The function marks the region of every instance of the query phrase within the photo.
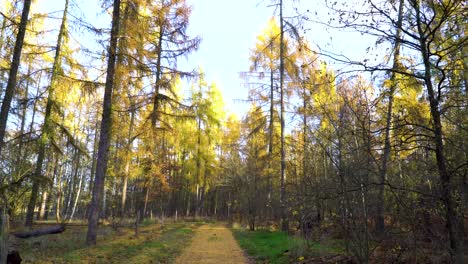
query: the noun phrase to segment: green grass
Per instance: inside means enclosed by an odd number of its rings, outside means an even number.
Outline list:
[[[267,261],[272,264],[277,263],[288,263],[289,257],[288,253],[291,246],[292,240],[288,237],[286,233],[281,232],[267,231],[264,230],[251,232],[243,230],[236,229],[233,233],[240,246],[247,252],[247,254],[253,257],[260,262]]]
[[[257,263],[266,263],[277,264],[290,263],[304,257],[318,256],[336,254],[343,254],[343,248],[340,241],[332,241],[332,240],[319,243],[320,242],[307,242],[301,238],[289,236],[285,232],[263,230],[255,231],[251,231],[239,229],[234,229],[233,233],[240,246],[246,251],[248,255],[254,258]]]
[[[152,224],[140,228],[138,237],[134,236],[134,229],[124,229],[116,231],[104,226],[100,227],[100,233],[98,236],[98,242],[96,246],[88,247],[85,245],[86,227],[75,227],[67,229],[64,233],[54,235],[50,235],[24,240],[17,241],[20,253],[25,263],[171,263],[190,242],[194,232],[193,231],[199,224],[180,222],[162,225]]]

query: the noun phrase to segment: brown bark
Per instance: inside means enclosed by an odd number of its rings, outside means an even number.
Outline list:
[[[105,176],[108,163],[108,154],[110,145],[110,141],[112,122],[112,103],[113,85],[115,72],[116,52],[119,31],[120,9],[120,0],[114,0],[113,9],[111,34],[110,43],[108,51],[108,61],[103,106],[98,154],[94,184],[93,189],[93,194],[89,210],[87,240],[86,238],[87,245],[92,245],[96,244],[97,228],[104,187]]]
[[[441,199],[444,205],[446,213],[446,225],[449,233],[450,251],[453,263],[464,264],[464,242],[463,238],[464,232],[462,213],[462,209],[459,201],[455,199],[456,188],[454,188],[452,181],[452,176],[447,167],[447,162],[444,150],[443,133],[441,118],[440,102],[432,82],[433,77],[431,72],[432,68],[430,58],[430,53],[428,41],[430,41],[425,33],[421,19],[421,13],[419,0],[414,0],[413,4],[416,14],[416,23],[419,39],[420,49],[423,61],[424,69],[424,79],[428,94],[433,129],[436,159],[441,185]]]
[[[62,221],[61,218],[61,209],[63,192],[62,191],[62,175],[61,177],[64,164],[61,164],[59,169],[57,174],[56,172],[55,175],[57,182],[57,188],[56,207],[56,219],[57,223],[60,223]]]
[[[12,61],[9,72],[7,85],[4,96],[2,106],[0,112],[0,153],[3,147],[5,134],[9,111],[10,109],[12,100],[15,93],[17,81],[17,75],[19,67],[22,50],[30,8],[31,4],[31,0],[25,0],[24,3],[22,12],[21,21],[19,26],[14,48]]]

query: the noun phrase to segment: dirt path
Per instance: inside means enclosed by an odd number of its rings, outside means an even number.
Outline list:
[[[219,225],[204,225],[197,229],[196,233],[190,246],[186,248],[183,254],[176,259],[176,264],[198,263],[201,264],[244,264],[248,263],[247,259],[234,238],[230,230],[223,226]]]

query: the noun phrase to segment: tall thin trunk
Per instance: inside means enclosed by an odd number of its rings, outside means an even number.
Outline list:
[[[91,165],[91,172],[89,186],[89,191],[91,192],[92,188],[93,190],[95,175],[96,171],[97,159],[97,154],[98,150],[97,148],[98,144],[99,124],[98,119],[96,116],[95,130],[93,144],[93,149]]]
[[[200,213],[200,193],[199,185],[201,170],[201,122],[201,118],[199,118],[197,123],[197,149],[196,170],[196,176],[197,190],[197,194],[195,202],[196,202],[195,207],[195,216],[198,217]]]
[[[62,174],[63,168],[65,165],[66,164],[61,164],[59,167],[58,173],[56,174],[57,186],[56,208],[56,219],[57,223],[61,223],[62,219],[61,218],[61,209],[63,193],[62,186]]]
[[[187,192],[188,200],[186,210],[186,217],[190,216],[191,200],[191,192],[189,192],[188,194]]]
[[[46,212],[46,208],[48,197],[48,191],[46,190],[44,190],[42,194],[41,203],[40,209],[38,217],[39,220],[44,220]]]
[[[47,188],[45,188],[42,194],[42,197],[40,209],[38,216],[39,221],[40,220],[44,220],[44,219],[46,213],[46,209],[48,198],[49,198],[48,195],[49,194]],[[54,170],[53,164],[49,163],[47,167],[47,172],[46,174],[48,178],[49,178],[52,173],[53,168]]]
[[[121,201],[120,216],[122,217],[124,216],[125,208],[127,197],[128,180],[130,163],[130,159],[127,157],[125,168],[123,181],[122,188],[122,194]]]
[[[26,122],[27,109],[28,97],[30,81],[31,67],[31,62],[28,66],[28,72],[26,84],[24,94],[25,92],[21,105],[22,109],[21,110],[21,114],[20,135],[20,139],[18,147],[19,151],[17,158],[17,162],[18,168],[22,167],[20,165],[23,161],[22,156],[23,158],[23,154],[24,142],[24,137]]]
[[[6,25],[7,19],[5,18],[3,18],[1,27],[0,28],[0,50],[4,50],[4,46],[5,30],[7,27],[7,23]],[[3,84],[4,80],[4,74],[5,70],[1,70],[0,73],[0,80]],[[0,98],[2,97],[3,93],[3,85],[4,84],[0,85]]]
[[[343,136],[342,131],[344,128],[344,110],[340,108],[339,113],[339,124],[336,132],[337,134],[337,148],[338,152],[337,157],[337,165],[338,173],[340,184],[340,191],[342,194],[341,199],[339,205],[341,214],[342,228],[344,234],[346,234],[344,238],[346,251],[349,251],[349,230],[349,211],[351,207],[349,194],[347,191],[347,185],[345,171],[345,166],[343,156]]]
[[[39,100],[35,99],[33,103],[32,108],[31,120],[29,124],[29,128],[28,133],[29,133],[28,138],[28,140],[31,140],[33,138],[33,134],[35,119],[36,119],[37,105],[38,101]],[[28,153],[29,152],[25,151],[22,154],[22,159],[23,161],[26,160]],[[40,91],[41,90],[37,89],[36,90],[35,98],[37,98],[39,97]],[[39,74],[38,83],[40,83],[42,78],[42,74]]]
[[[155,91],[153,105],[153,110],[152,117],[151,119],[153,128],[155,128],[156,122],[158,118],[158,113],[160,100],[159,95],[161,85],[162,65],[162,47],[164,31],[164,25],[163,23],[160,27],[160,31],[159,33],[157,47],[158,51],[157,55],[156,70]]]
[[[54,156],[54,160],[52,172],[52,189],[53,191],[56,187],[57,188],[55,199],[58,197],[58,174],[58,170],[59,166],[58,161],[60,155],[59,154],[55,154]],[[46,209],[44,217],[46,221],[48,217],[48,212]],[[52,197],[49,197],[49,201],[52,201]],[[51,205],[47,204],[46,204],[46,207],[49,206],[49,209]],[[53,194],[53,193],[54,192],[50,193]]]
[[[149,191],[150,189],[148,185],[145,189],[145,195],[144,206],[143,208],[141,220],[146,216],[148,204],[149,198]],[[161,217],[163,214],[162,209],[161,211]]]
[[[121,201],[120,216],[123,217],[124,215],[125,208],[127,196],[128,181],[129,177],[131,158],[128,156],[131,154],[132,136],[135,117],[135,104],[131,93],[128,89],[128,96],[130,103],[130,120],[129,129],[127,137],[127,141],[126,150],[124,173],[122,181],[122,194]],[[128,3],[125,7],[124,14],[122,20],[122,32],[126,32],[127,28],[127,23],[129,15],[130,9]],[[121,65],[124,59],[123,54],[119,54],[117,60],[117,66]],[[126,40],[122,40],[119,44],[122,48],[126,48],[125,41]]]
[[[73,157],[73,162],[71,165],[71,171],[67,186],[68,188],[65,205],[66,205],[64,213],[66,219],[69,219],[70,211],[72,208],[72,202],[73,202],[76,191],[76,186],[77,184],[80,165],[80,155],[79,151],[75,148],[74,159]]]
[[[1,153],[4,144],[4,140],[9,111],[10,109],[12,100],[15,93],[17,81],[17,75],[19,67],[22,50],[30,8],[31,4],[31,0],[24,0],[24,2],[21,19],[19,26],[14,48],[12,61],[9,72],[7,85],[3,99],[2,106],[0,112],[0,151]],[[4,252],[0,252],[0,256],[2,256]]]
[[[1,207],[0,210],[0,230],[2,231],[0,234],[0,263],[7,263],[8,247],[8,237],[7,239],[8,233],[9,220],[8,216],[7,209],[6,207]]]
[[[384,150],[382,156],[382,161],[380,175],[380,180],[378,188],[377,206],[375,223],[376,232],[383,235],[385,228],[384,218],[385,200],[385,184],[387,177],[387,168],[390,156],[391,149],[390,134],[392,121],[393,109],[394,94],[397,87],[396,72],[391,72],[391,85],[388,94],[388,106],[386,114],[386,120],[384,146]],[[399,7],[397,25],[396,39],[394,49],[394,53],[392,69],[395,71],[399,68],[401,38],[403,15],[404,0],[399,0]]]
[[[446,225],[449,233],[450,251],[453,263],[464,264],[464,240],[463,238],[464,232],[461,203],[455,199],[456,188],[454,188],[451,175],[447,167],[447,162],[444,150],[443,131],[441,117],[440,102],[433,85],[432,80],[432,68],[430,58],[430,52],[428,44],[428,37],[425,33],[421,19],[421,13],[419,0],[414,0],[413,4],[416,14],[416,24],[419,36],[419,42],[424,68],[424,79],[428,94],[433,129],[436,159],[441,185],[441,199],[445,207],[446,215]]]
[[[107,208],[107,196],[108,198],[107,189],[105,185],[104,186],[103,191],[102,208],[100,211],[99,218],[105,219],[106,218]]]
[[[80,175],[77,192],[76,195],[73,205],[71,213],[69,219],[69,221],[72,221],[73,218],[75,213],[76,209],[80,196],[82,188],[82,184],[84,175],[83,169],[82,167],[80,174]]]
[[[93,193],[88,220],[87,245],[96,245],[97,228],[101,204],[104,188],[105,177],[108,163],[108,154],[110,145],[110,141],[112,121],[112,102],[113,84],[115,72],[115,67],[119,29],[120,17],[120,0],[114,0],[110,43],[108,51],[108,60],[103,107],[100,136],[95,178],[93,189]]]
[[[303,91],[303,146],[302,171],[302,176],[304,180],[306,176],[307,156],[307,129],[308,125],[307,112],[307,99],[308,101],[307,94],[307,90],[304,84]]]
[[[42,173],[42,168],[45,157],[47,142],[51,136],[52,130],[51,126],[52,108],[55,102],[55,88],[61,61],[61,56],[62,40],[65,33],[69,0],[65,0],[65,7],[63,12],[63,16],[57,40],[54,61],[52,68],[52,74],[49,89],[43,125],[39,142],[39,147],[35,170],[34,174],[36,178],[33,181],[33,185],[29,202],[27,209],[25,225],[27,226],[31,226],[33,222],[33,216],[40,184],[38,179]]]
[[[286,175],[285,144],[285,125],[284,114],[285,110],[284,103],[284,65],[284,32],[283,9],[283,0],[280,0],[279,8],[280,12],[280,104],[281,138],[281,171],[280,194],[281,222],[281,230],[287,232],[289,228],[289,225],[287,217],[286,204],[286,188],[285,183],[286,179]]]
[[[273,163],[273,137],[274,131],[273,133],[274,125],[274,73],[273,69],[270,69],[270,95],[269,124],[269,135],[268,152],[270,171],[268,175],[268,186],[267,202],[268,202],[267,206],[269,206],[271,210],[267,210],[271,213],[270,217],[273,216],[272,197],[272,175],[273,167],[272,169]]]
[[[3,148],[7,122],[12,100],[15,93],[17,81],[17,75],[20,63],[21,56],[29,13],[31,4],[31,0],[24,0],[24,2],[21,19],[19,26],[14,48],[12,61],[9,72],[7,85],[6,87],[0,112],[0,154]],[[7,203],[4,199],[0,206],[0,258],[0,263],[6,263],[8,251],[8,226]],[[1,183],[4,179],[0,179]]]
[[[207,182],[207,178],[208,174],[206,168],[203,174],[203,180],[201,190],[200,208],[200,215],[203,211],[206,215],[205,202],[206,198],[205,197]],[[212,139],[208,138],[208,146],[212,145],[211,144],[211,140]],[[208,131],[205,132],[209,135],[210,132]]]
[[[0,30],[0,50],[4,50],[6,48],[4,47],[5,39],[4,41],[5,35],[5,30],[7,27],[7,20],[5,17],[2,21],[2,24]],[[4,89],[3,84],[5,80],[5,75],[6,69],[2,69],[1,71],[0,69],[0,99],[3,95],[3,91]],[[8,56],[8,52],[5,57],[10,57]]]

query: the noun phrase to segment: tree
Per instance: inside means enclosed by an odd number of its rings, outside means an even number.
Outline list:
[[[281,193],[285,194],[286,189],[282,187],[281,178],[286,174],[281,174],[282,169],[281,164],[281,129],[282,131],[281,120],[286,116],[281,115],[281,111],[285,112],[285,106],[288,95],[292,93],[291,89],[294,87],[297,58],[291,39],[287,38],[281,39],[281,26],[272,18],[262,34],[257,37],[257,42],[251,56],[252,65],[249,73],[242,74],[248,80],[255,79],[250,85],[249,100],[254,102],[258,108],[268,108],[264,111],[269,113],[268,118],[268,152],[270,157],[269,161],[268,178],[268,196],[267,207],[272,207],[272,192],[273,182],[272,177],[277,171],[280,181],[280,209],[281,207]],[[276,154],[275,141],[275,122],[280,122],[279,137],[279,160],[280,166],[276,168],[274,159]],[[283,60],[280,58],[283,53]],[[279,111],[275,110],[278,106]]]
[[[446,158],[445,147],[443,140],[444,135],[441,117],[440,100],[441,91],[445,81],[446,69],[440,64],[440,60],[443,56],[456,51],[466,40],[462,40],[449,48],[432,47],[431,42],[438,36],[442,23],[446,23],[458,13],[462,5],[462,1],[450,1],[447,3],[431,1],[427,3],[416,0],[411,0],[410,4],[414,11],[415,24],[417,29],[416,34],[424,67],[424,73],[423,77],[428,94],[433,128],[436,159],[441,183],[441,198],[444,204],[446,211],[446,219],[450,242],[450,252],[455,263],[464,263],[464,241],[463,237],[464,231],[462,201],[456,197],[457,188],[454,187],[453,178],[449,170]],[[443,76],[440,78],[435,78],[432,72],[434,68]],[[421,13],[432,15],[430,19]],[[436,57],[434,62],[431,57]]]
[[[18,69],[19,67],[24,38],[25,36],[31,2],[30,0],[25,0],[24,2],[22,14],[20,24],[19,26],[15,44],[12,61],[8,77],[7,87],[6,87],[1,110],[0,115],[0,151],[2,150],[4,143],[5,134],[6,128],[11,102],[15,93],[17,78]]]
[[[108,59],[103,106],[102,118],[101,123],[99,145],[96,169],[94,182],[92,199],[90,204],[88,221],[87,244],[92,245],[96,244],[97,228],[102,199],[104,188],[105,177],[107,169],[112,121],[112,97],[114,82],[117,52],[120,18],[120,0],[114,0],[113,4],[112,23],[110,40],[110,44],[108,50]]]
[[[462,243],[463,225],[462,201],[458,198],[461,194],[459,176],[452,172],[451,165],[447,160],[447,143],[444,142],[445,132],[448,128],[444,116],[442,107],[449,107],[444,104],[451,93],[452,88],[448,76],[456,70],[451,63],[448,63],[466,43],[466,38],[458,38],[450,32],[456,32],[455,27],[463,9],[462,1],[456,0],[452,1],[412,0],[404,3],[403,10],[403,21],[398,19],[399,8],[395,7],[396,1],[370,1],[364,7],[364,12],[355,13],[348,3],[343,3],[344,9],[336,2],[329,7],[340,15],[338,28],[352,28],[361,33],[377,37],[377,46],[400,42],[402,50],[409,59],[402,63],[401,67],[389,67],[386,62],[374,64],[369,60],[349,63],[362,66],[365,71],[377,72],[388,71],[410,77],[424,83],[425,91],[427,92],[426,103],[430,108],[431,124],[424,128],[431,140],[427,141],[427,147],[432,150],[433,160],[429,159],[436,167],[438,172],[440,196],[445,214],[445,220],[447,224],[447,235],[450,247],[449,251],[454,263],[463,263]],[[425,127],[420,124],[406,124],[410,126],[415,126]],[[418,67],[415,61],[420,61],[422,67]],[[382,161],[382,165],[386,164],[385,156]],[[381,216],[378,225],[382,226]],[[387,170],[382,168],[380,174]],[[345,59],[340,62],[350,62]]]
[[[385,188],[385,183],[387,176],[387,169],[391,148],[390,133],[392,122],[394,93],[398,86],[396,76],[400,66],[400,57],[401,35],[401,29],[403,21],[403,13],[404,1],[400,0],[399,2],[397,24],[396,40],[394,46],[393,62],[392,69],[395,71],[391,72],[390,83],[390,87],[388,91],[388,106],[386,116],[386,120],[384,142],[384,148],[382,156],[382,164],[380,170],[379,193],[378,197],[376,219],[376,231],[383,234],[385,227],[384,220]]]
[[[31,4],[31,0],[25,0],[23,6],[21,20],[19,26],[14,49],[12,61],[9,72],[7,85],[0,113],[0,152],[1,154],[4,144],[5,134],[10,106],[15,92],[17,80],[17,76],[25,34]],[[7,239],[7,221],[8,221],[6,204],[2,201],[1,211],[0,235],[0,262],[4,263],[8,254]]]
[[[61,66],[61,53],[64,36],[66,35],[67,14],[69,1],[66,0],[61,24],[58,35],[55,50],[54,62],[52,68],[52,72],[51,76],[45,113],[41,136],[39,142],[39,146],[38,155],[36,163],[36,167],[34,173],[33,185],[30,199],[26,215],[25,226],[32,226],[33,222],[34,208],[35,210],[37,196],[39,191],[39,186],[42,173],[42,169],[46,151],[46,147],[51,136],[52,130],[52,107],[56,104],[55,99],[55,92],[58,77]]]

